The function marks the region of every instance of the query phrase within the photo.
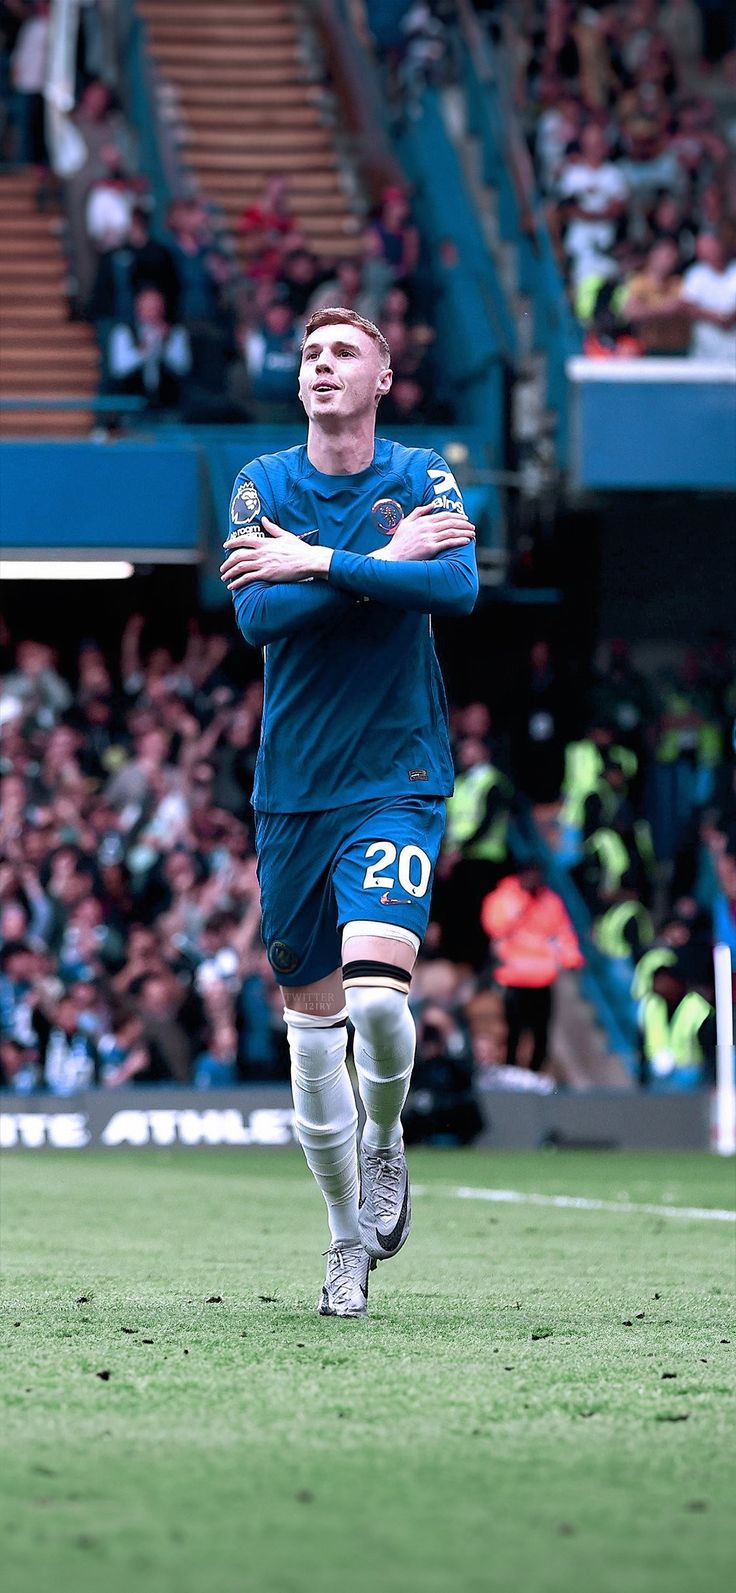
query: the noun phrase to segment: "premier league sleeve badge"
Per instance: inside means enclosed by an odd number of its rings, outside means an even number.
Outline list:
[[[371,517],[377,529],[389,536],[393,535],[404,517],[404,512],[398,502],[391,498],[385,498],[376,501],[371,510]]]
[[[262,513],[262,506],[260,497],[255,485],[251,480],[246,479],[238,487],[232,500],[230,513],[232,521],[237,524],[243,524],[256,521]]]
[[[231,545],[246,536],[266,540],[267,534],[261,527],[260,518],[264,510],[255,484],[247,478],[237,487],[230,506],[230,530],[225,546]]]

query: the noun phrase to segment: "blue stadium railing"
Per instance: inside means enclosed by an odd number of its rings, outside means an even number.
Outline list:
[[[610,1049],[621,1058],[634,1080],[639,1081],[639,1036],[636,1005],[626,988],[616,978],[610,962],[598,949],[593,938],[591,916],[574,882],[544,838],[527,804],[521,816],[520,828],[530,851],[542,869],[547,883],[562,899],[577,935],[585,960],[585,966],[581,972],[581,986],[584,995],[594,1008],[599,1023],[606,1035]]]
[[[425,91],[420,114],[406,123],[395,139],[402,163],[413,186],[412,203],[428,258],[426,264],[437,295],[438,364],[463,408],[463,420],[486,425],[497,462],[501,463],[504,396],[504,366],[516,358],[517,333],[504,294],[488,254],[477,215],[469,195],[455,149],[446,131],[436,91]],[[457,263],[446,259],[447,244],[451,242]]]
[[[53,400],[0,400],[0,409],[28,409],[30,433],[26,439],[0,441],[0,544],[17,558],[88,552],[102,558],[129,556],[135,561],[196,563],[199,569],[201,601],[212,609],[228,602],[218,575],[232,483],[237,472],[255,456],[293,446],[305,439],[305,422],[297,420],[292,425],[190,426],[138,416],[139,427],[115,434],[114,440],[34,440],[33,411],[53,407],[107,415],[139,410],[140,400],[78,397]],[[500,521],[496,510],[497,488],[489,483],[484,431],[450,425],[401,428],[401,440],[412,446],[430,447],[454,459],[469,510],[478,525],[479,547],[500,555]],[[44,493],[28,496],[28,480],[43,480]],[[55,505],[50,519],[48,503]]]
[[[162,225],[171,200],[188,190],[187,176],[174,134],[174,125],[163,116],[156,91],[156,75],[153,61],[148,45],[148,29],[145,21],[136,10],[133,0],[122,0],[128,15],[126,62],[127,96],[127,111],[138,135],[141,167],[151,184],[156,214]]]
[[[457,0],[458,23],[454,43],[467,105],[469,131],[481,141],[484,180],[495,189],[498,197],[497,213],[501,238],[517,248],[519,290],[531,299],[535,347],[545,354],[547,363],[547,404],[556,418],[558,464],[563,472],[568,465],[568,417],[567,360],[580,352],[582,344],[581,332],[569,305],[539,198],[528,148],[511,97],[508,63],[479,25],[468,0]]]

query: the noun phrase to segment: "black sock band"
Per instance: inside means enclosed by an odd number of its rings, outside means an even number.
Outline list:
[[[370,959],[347,962],[342,968],[343,986],[358,983],[375,983],[381,985],[390,981],[392,987],[398,985],[408,993],[411,981],[411,974],[405,969],[391,963]]]

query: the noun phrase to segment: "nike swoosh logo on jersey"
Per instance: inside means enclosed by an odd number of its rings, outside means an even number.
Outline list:
[[[396,1225],[389,1234],[384,1234],[376,1226],[376,1236],[383,1249],[390,1253],[398,1248],[406,1220],[409,1192],[408,1173],[405,1179],[405,1187],[401,1210]]]
[[[380,905],[411,905],[411,899],[407,898],[394,898],[389,895],[386,891],[380,898]]]

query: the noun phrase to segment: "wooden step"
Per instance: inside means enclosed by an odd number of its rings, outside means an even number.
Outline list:
[[[35,411],[0,411],[0,437],[9,439],[34,441],[43,438],[65,440],[88,437],[94,423],[93,412],[84,410],[74,411],[33,410]]]
[[[332,144],[326,132],[320,129],[301,130],[298,135],[288,128],[264,128],[262,124],[257,137],[252,130],[238,127],[235,116],[230,126],[214,128],[188,123],[187,128],[189,135],[186,140],[187,145],[196,144],[196,151],[241,148],[246,140],[249,151],[261,145],[272,151],[276,150],[320,153],[325,150],[332,152]]]
[[[266,5],[268,9],[268,15],[280,15],[293,17],[294,8],[289,0],[213,0],[213,5],[207,5],[207,14],[220,12],[239,16],[252,14],[262,16]],[[141,16],[146,17],[151,14],[198,15],[202,12],[202,0],[138,0],[137,9]]]
[[[66,330],[70,323],[65,303],[34,304],[32,312],[27,308],[17,304],[8,308],[4,303],[0,292],[0,312],[2,316],[2,323],[0,327],[0,353],[10,337],[17,331],[26,331],[31,320],[34,329],[43,326],[43,337],[52,336]]]
[[[290,133],[295,137],[319,135],[326,138],[331,137],[331,130],[324,125],[313,106],[298,106],[280,96],[276,103],[252,105],[245,91],[235,90],[226,104],[218,97],[211,97],[209,103],[191,103],[186,99],[181,100],[178,108],[181,117],[188,126],[228,130],[250,126],[262,130],[264,135]]]
[[[52,239],[35,237],[14,227],[9,223],[5,222],[0,233],[0,261],[11,261],[17,256],[24,256],[27,269],[31,264],[34,268],[37,262],[51,258],[58,261],[60,252],[58,242]],[[28,255],[32,249],[32,258]]]
[[[201,13],[202,0],[178,0],[172,5],[169,0],[138,0],[137,11],[144,20],[167,19],[172,15],[183,20],[190,16],[195,22]],[[207,5],[206,16],[217,22],[232,20],[239,25],[246,19],[257,21],[263,17],[264,0],[219,0],[215,4]],[[293,19],[292,7],[281,0],[267,0],[269,19],[288,21]]]
[[[206,67],[206,75],[209,85],[210,101],[213,106],[217,105],[219,92],[229,90],[240,93],[246,106],[265,106],[313,102],[317,105],[317,96],[304,93],[298,67],[287,64],[265,63],[252,68],[237,62],[231,62],[218,67]],[[157,61],[158,79],[181,96],[202,82],[203,72],[191,64],[165,63]]]
[[[297,64],[271,65],[259,64],[255,82],[253,69],[247,60],[237,61],[227,60],[217,65],[208,67],[207,78],[214,99],[220,86],[239,86],[253,96],[252,103],[257,103],[261,90],[267,87],[271,93],[284,93],[287,89],[302,93],[301,75]],[[157,55],[156,60],[160,76],[183,86],[189,84],[201,86],[203,77],[202,67],[196,59],[187,58],[170,64],[162,62]]]
[[[20,279],[28,282],[31,273],[35,286],[41,286],[38,279],[42,278],[48,292],[48,284],[53,278],[61,282],[65,269],[64,260],[58,254],[54,257],[30,261],[26,258],[12,259],[8,258],[3,264],[3,284],[10,284]]]
[[[7,220],[14,234],[22,235],[37,244],[47,243],[57,248],[61,247],[63,234],[61,228],[52,227],[49,223],[29,212],[28,204],[21,202],[16,209],[5,210],[0,205],[0,216]]]
[[[37,443],[42,440],[51,443],[70,443],[88,438],[94,424],[94,417],[91,412],[81,409],[80,413],[54,413],[53,409],[34,409],[30,415],[21,412],[0,414],[0,436],[15,443]]]
[[[32,341],[33,334],[32,330],[11,340],[4,331],[0,356],[0,363],[6,370],[12,364],[23,362],[26,368],[43,367],[60,365],[94,367],[97,358],[95,346],[91,342],[73,343],[67,333],[63,342],[46,341],[46,333],[43,346],[34,345]]]
[[[38,324],[56,320],[63,327],[70,337],[84,341],[89,339],[91,328],[85,323],[71,322],[67,301],[63,292],[56,294],[48,293],[40,304],[34,299],[29,299],[26,312],[29,318],[31,331]],[[0,341],[7,326],[7,317],[20,314],[20,298],[19,293],[6,297],[5,292],[0,292],[0,301],[3,311],[3,320],[0,329]]]
[[[55,321],[39,316],[36,309],[28,306],[24,323],[20,318],[20,311],[16,308],[7,314],[3,305],[2,337],[0,343],[0,354],[16,344],[18,337],[25,337],[34,358],[41,358],[46,347],[87,350],[96,348],[96,344],[91,329],[61,318]],[[39,339],[39,330],[42,326],[43,343]],[[15,323],[11,325],[11,316],[15,316]]]
[[[200,151],[194,163],[197,169],[203,171],[222,170],[256,170],[265,173],[283,173],[285,162],[284,153],[279,150],[272,152],[244,149],[238,151],[217,153]],[[310,151],[303,155],[294,150],[288,158],[288,173],[306,170],[311,173],[334,171],[337,164],[335,154],[330,150],[315,156]]]
[[[306,137],[321,135],[328,139],[330,135],[323,127],[312,108],[301,110],[288,106],[267,109],[262,106],[251,107],[243,103],[245,97],[238,92],[230,105],[219,104],[215,107],[191,106],[185,103],[181,107],[181,120],[184,128],[197,132],[201,130],[248,133],[260,132],[266,138],[273,136],[290,136],[297,145]]]
[[[296,33],[296,24],[293,15],[283,8],[274,7],[267,1],[259,8],[249,9],[243,6],[217,14],[218,6],[204,3],[197,11],[176,5],[163,8],[139,7],[149,28],[189,36],[193,34],[200,36],[216,33],[231,37],[241,32],[273,34],[278,37],[286,33],[293,37]]]
[[[67,268],[58,218],[38,212],[35,205],[36,175],[30,172],[22,180],[0,181],[0,377],[3,395],[43,399],[52,395],[65,396],[71,391],[93,394],[97,388],[99,363],[93,333],[89,327],[69,321],[66,291]],[[21,411],[0,411],[0,435],[4,437],[64,437],[88,435],[91,423],[89,412]]]
[[[241,171],[222,169],[212,175],[208,189],[208,197],[223,196],[233,196],[235,202],[240,195],[245,196],[244,202],[249,202],[253,198],[262,195],[265,184],[265,177],[258,169]],[[342,192],[338,173],[335,169],[314,171],[308,169],[294,173],[290,170],[288,174],[288,191],[292,208],[297,209],[300,195],[308,192],[313,194]]]
[[[274,46],[266,44],[250,45],[247,41],[191,44],[177,37],[164,41],[156,41],[153,45],[153,53],[160,62],[191,62],[195,60],[200,67],[236,64],[246,64],[251,71],[269,65],[280,66],[300,61],[295,43],[290,42]]]
[[[36,212],[32,196],[23,194],[7,194],[0,186],[0,216],[11,216],[30,230],[44,225],[49,228],[49,222],[43,218],[41,214]]]
[[[30,362],[42,364],[45,358],[78,359],[90,360],[95,357],[96,343],[92,337],[79,335],[77,326],[66,323],[53,325],[29,315],[24,325],[9,326],[7,317],[3,316],[2,342],[0,346],[0,363],[19,356],[20,352]],[[43,325],[43,343],[38,343],[38,329]]]
[[[292,98],[285,99],[280,85],[266,82],[248,82],[247,74],[244,70],[236,83],[227,83],[219,76],[216,85],[211,81],[203,86],[200,74],[185,81],[182,69],[178,69],[175,87],[180,102],[202,104],[212,106],[235,101],[240,97],[240,103],[246,108],[264,106],[270,111],[310,108],[317,114],[321,96],[318,89],[310,85],[298,85]]]
[[[142,13],[149,29],[188,37],[194,35],[200,37],[215,34],[230,38],[240,33],[273,35],[281,38],[285,33],[292,37],[296,35],[297,27],[293,16],[284,11],[272,10],[267,0],[259,10],[242,7],[218,16],[216,7],[203,4],[198,11],[175,6],[156,10],[146,7]]]
[[[16,375],[33,377],[34,381],[42,380],[46,372],[57,374],[59,370],[83,379],[82,385],[86,387],[88,378],[93,380],[99,363],[96,350],[76,349],[66,344],[49,342],[42,352],[29,347],[27,332],[24,340],[11,343],[4,336],[2,353],[0,357],[0,370],[5,388],[11,387]]]
[[[48,373],[40,372],[25,376],[14,373],[4,380],[2,396],[5,400],[56,398],[67,398],[71,395],[92,396],[96,393],[97,374],[73,371],[68,373],[56,370]]]
[[[43,321],[43,341],[38,340],[35,311],[30,309],[24,333],[27,346],[27,356],[30,361],[42,363],[48,351],[53,351],[56,357],[63,358],[88,357],[96,355],[97,344],[92,328],[86,324],[66,322],[55,329]],[[0,345],[0,358],[7,349],[17,345],[7,342],[10,335],[4,316],[2,341]],[[12,333],[13,339],[17,339],[18,333]]]
[[[247,40],[249,45],[269,44],[277,48],[283,44],[294,45],[296,33],[293,23],[286,20],[265,21],[255,18],[249,20],[245,18],[214,21],[206,10],[201,16],[189,18],[162,16],[148,18],[148,35],[155,50],[161,42],[172,42],[195,46],[221,44],[229,47]]]
[[[73,394],[88,394],[93,397],[95,389],[95,384],[76,375],[68,376],[62,372],[49,374],[48,376],[22,377],[14,377],[3,384],[3,398],[9,399],[20,398],[42,399],[47,398],[66,398]]]
[[[4,318],[7,314],[20,313],[35,317],[38,304],[46,305],[50,302],[66,306],[66,298],[60,285],[57,293],[50,293],[48,285],[44,283],[29,283],[11,288],[4,283],[0,292],[0,315]]]
[[[257,70],[258,86],[253,86],[253,73],[247,66],[232,63],[221,68],[208,70],[212,102],[216,103],[220,90],[229,88],[237,90],[243,94],[245,103],[253,105],[274,103],[283,104],[288,98],[291,102],[298,96],[303,98],[298,69],[285,66],[259,66]],[[202,71],[191,64],[174,65],[171,70],[160,63],[160,77],[167,83],[176,83],[181,90],[189,83],[201,82]]]

